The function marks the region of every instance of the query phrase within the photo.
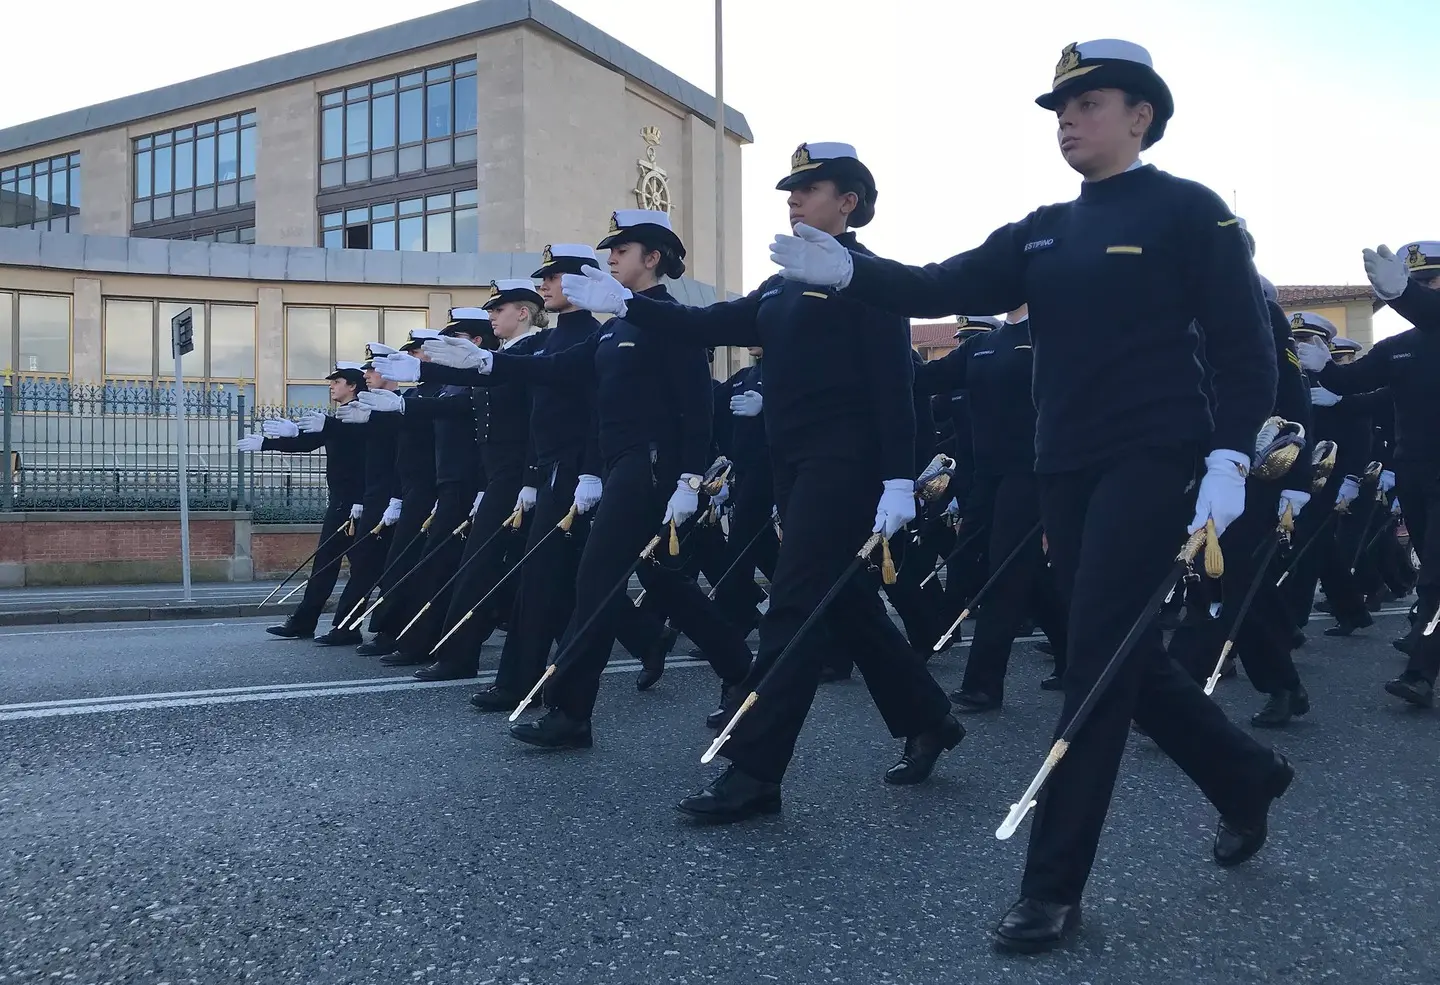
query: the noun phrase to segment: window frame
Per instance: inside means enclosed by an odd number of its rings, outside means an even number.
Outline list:
[[[392,345],[398,344],[390,338],[389,316],[391,312],[420,312],[423,320],[428,322],[429,308],[379,305],[286,303],[283,309],[282,322],[284,334],[282,350],[281,370],[287,395],[291,385],[327,385],[325,378],[292,377],[289,374],[290,328],[290,311],[298,309],[328,311],[328,344],[329,358],[328,367],[333,368],[338,357],[336,349],[337,312],[341,310],[358,310],[378,312],[379,338],[366,341],[378,341]],[[396,333],[408,333],[407,329],[397,326]],[[350,361],[363,362],[358,356]]]
[[[130,228],[138,232],[178,225],[186,232],[199,233],[244,224],[234,215],[248,211],[252,225],[257,187],[260,140],[257,110],[250,108],[135,137],[130,142]],[[236,176],[228,180],[221,175],[222,144],[231,133],[234,143]],[[190,183],[185,189],[176,184],[180,171],[175,150],[185,146],[189,161]],[[157,192],[157,156],[163,149],[169,161],[166,192]],[[209,141],[210,180],[201,182],[200,145]],[[252,173],[245,174],[245,146],[247,134],[253,143]],[[189,195],[188,211],[176,214],[174,208],[179,197]],[[230,186],[236,200],[220,205],[223,187]],[[157,219],[155,204],[166,198],[165,214]],[[208,191],[211,205],[200,208],[201,196]],[[162,233],[149,238],[183,238]],[[145,194],[141,194],[142,174],[147,182]]]
[[[19,163],[0,169],[0,203],[7,193],[16,197],[16,215],[8,222],[0,212],[0,228],[11,228],[58,232],[81,233],[83,229],[79,222],[82,208],[81,154],[78,149],[35,160]],[[44,220],[35,219],[33,204],[30,221],[18,222],[21,182],[29,182],[29,197],[32,203],[38,201],[34,193],[36,176],[42,174],[46,176],[47,187],[52,187],[51,176],[60,171],[66,174],[66,201],[64,215],[58,217],[48,210]],[[47,193],[46,203],[53,209],[55,203]],[[56,168],[55,163],[65,161],[64,167]],[[63,222],[61,229],[56,227],[57,222]]]
[[[203,351],[203,372],[196,374],[184,369],[186,382],[208,386],[253,386],[256,382],[255,377],[213,376],[212,371],[213,306],[242,307],[251,309],[251,341],[255,372],[259,372],[258,302],[201,300],[164,297],[141,297],[125,295],[106,295],[101,300],[101,358],[103,379],[121,381],[148,381],[155,388],[174,383],[173,358],[168,350],[168,319],[164,320],[165,335],[162,343],[160,305],[165,304],[202,308],[204,313]],[[152,370],[148,377],[142,374],[111,373],[108,366],[108,353],[110,306],[111,301],[131,303],[148,303],[150,307]]]
[[[474,184],[468,182],[456,187],[443,186],[436,190],[393,198],[383,198],[319,211],[316,231],[317,245],[329,249],[360,249],[387,252],[402,252],[400,226],[403,219],[420,219],[423,252],[438,253],[475,253],[479,251],[478,234],[467,250],[458,250],[458,216],[465,212],[471,213],[477,231],[479,221],[478,190]],[[430,218],[448,214],[450,245],[446,250],[430,249]],[[349,246],[347,230],[362,228],[362,223],[352,222],[351,213],[366,212],[363,227],[369,230],[365,246]],[[394,225],[394,247],[377,247],[375,235],[376,224]],[[402,212],[402,203],[417,201],[421,204],[418,212]],[[430,201],[443,196],[449,197],[449,204],[432,206]],[[376,216],[376,210],[390,209],[390,215]],[[333,242],[329,234],[337,234]]]

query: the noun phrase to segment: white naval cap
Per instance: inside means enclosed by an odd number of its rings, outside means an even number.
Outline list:
[[[669,262],[664,264],[659,272],[664,276],[677,279],[685,273],[684,259],[686,255],[684,244],[673,229],[669,215],[663,211],[639,209],[621,209],[612,213],[608,234],[597,246],[598,249],[609,249],[625,243],[636,242],[649,249],[670,253]]]
[[[542,264],[530,277],[540,278],[557,273],[579,273],[587,266],[599,268],[599,261],[594,249],[584,244],[566,243],[546,244],[542,254]]]
[[[408,334],[408,340],[399,348],[404,353],[421,347],[424,342],[440,338],[442,332],[432,329],[411,329]]]
[[[1311,311],[1300,311],[1293,314],[1290,320],[1292,334],[1305,334],[1322,336],[1329,342],[1335,339],[1338,334],[1337,327],[1328,319]]]
[[[1412,274],[1425,272],[1440,271],[1440,241],[1419,241],[1405,245],[1399,254],[1404,258],[1408,271]]]
[[[1329,347],[1332,352],[1345,352],[1358,353],[1364,347],[1357,341],[1347,337],[1336,337],[1329,342]]]
[[[1004,325],[1004,320],[995,316],[961,315],[957,317],[957,330],[953,336],[957,339],[967,333],[986,332],[998,329]]]
[[[490,287],[492,294],[484,306],[487,311],[513,301],[523,301],[543,306],[543,299],[534,285],[532,280],[527,278],[513,278],[509,279],[491,280]]]
[[[861,161],[854,145],[841,142],[808,142],[800,144],[792,154],[790,172],[776,184],[776,189],[788,191],[817,180],[843,180],[858,181],[864,190],[859,203],[848,219],[848,224],[855,228],[863,227],[873,219],[878,191],[873,175]]]
[[[1135,43],[1118,39],[1098,39],[1066,45],[1055,67],[1051,91],[1036,98],[1036,103],[1047,110],[1056,111],[1072,95],[1096,89],[1115,88],[1137,95],[1153,104],[1155,116],[1143,146],[1147,148],[1160,139],[1167,123],[1174,113],[1173,97],[1167,85],[1155,70],[1152,58],[1147,49]]]
[[[398,350],[395,348],[380,342],[369,342],[365,348],[366,361],[372,360],[377,357],[395,354]]]

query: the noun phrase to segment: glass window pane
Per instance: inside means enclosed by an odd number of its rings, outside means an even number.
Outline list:
[[[288,379],[324,379],[332,370],[330,335],[330,308],[286,307],[286,375]]]
[[[423,209],[423,199],[410,199],[399,202],[399,211],[401,215],[419,214]]]
[[[13,319],[13,294],[0,292],[0,368],[13,368],[13,346],[14,342]]]
[[[448,167],[451,163],[450,158],[451,144],[449,140],[431,141],[426,146],[426,169],[435,169]]]
[[[321,133],[321,154],[322,160],[333,160],[343,156],[343,109],[338,106],[326,109],[322,112]]]
[[[425,249],[430,252],[453,252],[452,225],[452,213],[445,212],[427,216],[426,244]]]
[[[68,213],[68,190],[67,183],[69,171],[61,168],[51,174],[51,201],[57,208],[51,210],[57,214]]]
[[[152,199],[153,221],[159,221],[171,218],[171,197],[167,196]]]
[[[107,376],[138,376],[149,377],[154,374],[154,356],[155,334],[152,303],[147,301],[106,300],[104,306],[104,371]]]
[[[200,138],[196,143],[196,184],[200,186],[215,184],[215,164],[216,143],[213,135]]]
[[[452,197],[450,193],[441,193],[443,194],[430,195],[426,199],[425,207],[427,211],[435,211],[445,209],[449,209],[452,205]]]
[[[212,121],[197,126],[196,131],[199,136],[212,135],[216,132],[216,124]]]
[[[68,374],[70,365],[71,319],[71,299],[67,296],[49,296],[21,294],[19,302],[18,340],[19,362],[15,369],[21,372],[55,373]]]
[[[330,229],[323,232],[322,241],[322,246],[328,249],[339,249],[343,248],[343,241],[344,231],[341,229]]]
[[[70,203],[72,208],[78,211],[81,206],[81,172],[78,163],[70,169],[69,185]]]
[[[255,308],[251,306],[212,304],[210,314],[210,367],[208,375],[212,378],[253,380],[255,376]]]
[[[161,195],[169,193],[172,188],[172,163],[173,147],[162,147],[154,150],[154,194]]]
[[[451,74],[451,65],[444,65],[428,69],[426,75],[428,81],[432,82],[443,79],[449,78]]]
[[[218,138],[218,178],[222,181],[234,181],[238,176],[238,134],[232,131],[220,134]]]
[[[239,231],[239,241],[244,244],[255,244],[255,228],[252,226],[242,227]]]
[[[395,143],[396,123],[395,113],[396,107],[396,98],[393,94],[374,98],[371,105],[372,135],[372,148],[379,149],[393,147]]]
[[[151,171],[151,152],[144,151],[137,154],[135,158],[135,197],[140,198],[149,198],[152,194]]]
[[[473,77],[455,80],[454,106],[455,110],[454,132],[458,134],[477,130],[477,112],[478,82]]]
[[[219,185],[217,191],[217,208],[229,208],[234,207],[237,203],[237,186],[234,182]]]
[[[382,93],[393,93],[396,88],[396,80],[392,78],[373,82],[372,85],[372,92],[377,94]]]
[[[477,155],[477,144],[476,135],[472,133],[454,139],[454,162],[458,164],[475,162]]]
[[[396,249],[396,225],[394,221],[388,220],[380,222],[376,222],[372,225],[371,244],[371,249],[378,250],[388,250],[392,251]]]
[[[369,210],[365,206],[360,208],[347,210],[345,214],[345,225],[365,224],[369,219]]]
[[[248,127],[240,131],[240,176],[245,177],[253,177],[256,173],[257,151],[257,140],[258,130],[254,127]]]
[[[151,222],[151,204],[148,200],[134,203],[132,221],[136,224]]]
[[[43,174],[37,174],[34,181],[33,218],[37,220],[47,220],[50,214],[49,187],[50,176],[47,172]]]
[[[322,165],[321,170],[320,183],[322,188],[332,188],[341,186],[343,182],[343,163],[339,161]]]
[[[154,136],[156,146],[168,145],[172,142],[173,132],[165,132]]]
[[[467,190],[459,190],[454,193],[455,204],[458,207],[478,205],[478,193],[477,189],[469,189]]]
[[[222,131],[231,131],[235,130],[238,124],[238,117],[231,116],[223,119],[219,121],[219,129]]]
[[[423,146],[418,145],[402,148],[399,152],[399,173],[406,174],[423,170],[424,152]]]
[[[472,74],[476,72],[477,62],[476,58],[472,58],[456,63],[454,67],[455,74],[458,76],[468,74]]]
[[[417,217],[401,219],[399,225],[399,249],[403,251],[412,251],[419,252],[424,250],[424,217]]]
[[[431,84],[427,88],[426,137],[435,137],[448,136],[451,132],[451,82]]]
[[[286,386],[286,398],[287,406],[293,410],[309,408],[327,408],[330,404],[328,385],[318,384],[291,384]]]
[[[176,191],[192,189],[194,185],[194,143],[186,142],[175,145],[174,149],[175,173],[175,187]]]
[[[396,158],[394,150],[371,154],[371,180],[379,180],[395,176]]]
[[[369,158],[362,157],[345,160],[345,184],[351,184],[363,183],[369,180]]]
[[[167,375],[173,377],[173,351],[171,347],[171,319],[188,308],[192,311],[192,321],[196,343],[196,351],[202,355],[192,355],[186,365],[196,365],[197,376],[201,371],[201,361],[203,357],[203,341],[205,330],[205,310],[203,302],[170,302],[162,301],[157,303],[157,320],[156,329],[159,358],[160,375]]]
[[[386,309],[384,316],[384,338],[379,340],[391,346],[397,346],[408,340],[408,334],[411,330],[427,328],[428,313],[422,309]]]
[[[473,208],[466,208],[455,211],[455,252],[462,253],[479,253],[477,209]]]
[[[193,140],[194,134],[194,127],[187,127],[179,129],[175,133],[175,139],[178,141],[188,141]]]
[[[255,126],[256,122],[256,113],[252,111],[241,115],[240,120],[240,125],[243,127]]]
[[[323,228],[338,228],[342,223],[342,213],[338,212],[333,212],[321,215],[321,223]]]
[[[183,193],[177,193],[174,198],[173,214],[178,217],[191,214],[193,210],[193,192],[185,192]]]
[[[201,213],[215,210],[215,190],[213,186],[198,189],[195,194],[195,209],[197,213]]]
[[[415,72],[401,76],[399,81],[402,88],[418,85],[423,81],[423,73],[419,72]]]
[[[369,107],[366,102],[350,103],[346,108],[345,135],[345,152],[347,156],[369,153]]]
[[[424,137],[424,92],[420,89],[402,91],[399,100],[399,128],[400,142],[404,144],[420,142]]]
[[[338,91],[325,94],[322,98],[322,105],[327,106],[331,106],[338,105],[343,102],[343,93]]]
[[[152,138],[148,136],[147,137],[139,138],[136,145],[138,150],[143,150],[150,149],[152,145]]]
[[[335,333],[336,359],[360,361],[364,359],[365,346],[370,342],[379,341],[380,322],[378,309],[348,308],[337,308],[335,312]]]
[[[369,94],[369,88],[367,84],[349,88],[346,92],[346,101],[352,101],[363,100],[367,98]]]
[[[256,179],[252,177],[242,180],[239,184],[239,202],[242,204],[249,204],[255,202],[255,183]]]

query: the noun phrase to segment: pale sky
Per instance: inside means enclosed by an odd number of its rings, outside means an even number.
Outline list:
[[[1166,136],[1145,158],[1159,167],[1209,185],[1235,206],[1259,241],[1257,264],[1277,284],[1362,284],[1361,247],[1440,238],[1440,200],[1432,179],[1440,160],[1440,89],[1434,85],[1435,52],[1440,49],[1440,3],[1382,4],[1372,0],[1035,0],[1019,4],[957,0],[725,0],[725,101],[745,113],[757,140],[743,152],[744,280],[751,288],[771,272],[767,244],[787,223],[783,194],[773,190],[798,142],[835,140],[853,143],[877,178],[878,214],[861,239],[879,254],[911,262],[938,260],[979,243],[990,231],[1041,204],[1073,198],[1079,184],[1056,150],[1053,116],[1035,106],[1065,43],[1117,36],[1147,46],[1178,103]],[[231,67],[458,5],[450,0],[250,0],[226,12],[173,0],[90,6],[62,45],[12,44],[0,64],[0,128]],[[714,92],[713,0],[560,0],[571,11],[709,92]],[[1404,326],[1388,309],[1376,316],[1378,335]]]

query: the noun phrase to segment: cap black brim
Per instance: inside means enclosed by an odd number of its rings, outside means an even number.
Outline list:
[[[683,243],[673,231],[654,224],[645,224],[618,231],[609,235],[598,244],[596,249],[607,249],[630,242],[635,242],[653,249],[664,247],[669,249],[679,258],[684,259],[686,252]]]
[[[533,279],[540,279],[558,274],[580,274],[586,266],[599,268],[598,261],[587,258],[571,258],[561,257],[543,265],[529,276]]]
[[[490,311],[507,303],[515,301],[528,302],[542,306],[544,302],[542,297],[537,291],[514,290],[512,291],[501,291],[485,302],[482,306],[483,310]]]
[[[1168,121],[1174,114],[1173,97],[1166,84],[1153,69],[1136,62],[1117,61],[1099,64],[1090,71],[1075,76],[1052,90],[1036,98],[1035,103],[1046,110],[1057,111],[1069,97],[1080,93],[1100,89],[1120,89],[1137,95],[1153,103],[1156,123]]]
[[[777,182],[776,190],[790,191],[816,181],[855,179],[859,181],[866,192],[864,199],[851,214],[848,221],[850,228],[861,228],[874,219],[878,190],[872,174],[864,164],[856,159],[847,157],[823,160],[817,167],[791,173]]]

